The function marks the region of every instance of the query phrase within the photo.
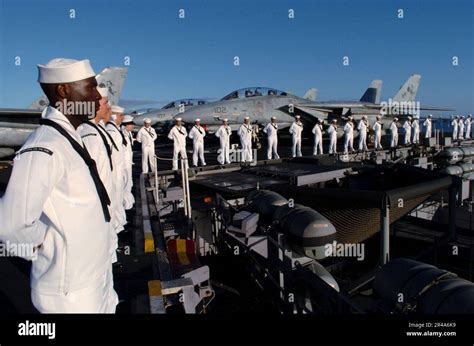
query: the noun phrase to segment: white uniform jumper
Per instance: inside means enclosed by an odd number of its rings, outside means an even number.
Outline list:
[[[407,145],[411,144],[411,133],[412,125],[409,120],[406,120],[404,123],[403,127],[405,132],[404,135],[404,144]]]
[[[301,147],[301,137],[303,129],[303,125],[301,121],[294,121],[289,129],[289,133],[292,134],[292,157],[296,157],[296,156],[300,157],[302,156]]]
[[[1,241],[37,247],[34,254],[38,256],[32,263],[30,279],[32,302],[41,313],[61,313],[80,312],[97,313],[114,312],[117,301],[117,296],[111,284],[110,233],[107,192],[101,181],[94,162],[83,147],[79,134],[64,115],[52,107],[47,107],[41,116],[55,124],[41,126],[31,134],[16,156],[11,177],[4,196],[0,201],[0,237]],[[58,126],[59,130],[52,126]]]
[[[157,137],[156,132],[152,127],[149,128],[143,127],[137,132],[136,140],[141,143],[142,151],[142,173],[148,173],[149,169],[148,168],[148,162],[150,163],[150,167],[152,172],[154,172],[156,168],[155,165],[155,145],[154,143]]]
[[[200,159],[202,165],[206,165],[206,163],[204,157],[204,138],[206,135],[204,128],[202,126],[194,125],[190,131],[188,137],[193,140],[193,165],[196,166],[198,165],[198,159]]]
[[[412,123],[413,137],[413,141],[412,139],[413,144],[418,144],[419,142],[420,128],[419,124],[419,120],[418,119],[414,119]]]
[[[225,125],[221,125],[214,135],[219,138],[220,142],[220,151],[218,156],[217,159],[220,164],[226,164],[230,163],[229,150],[230,152],[230,137],[232,132],[230,127]]]
[[[317,123],[314,127],[313,126],[312,132],[314,135],[314,140],[313,155],[315,156],[319,154],[323,154],[323,128],[322,124]]]
[[[122,132],[124,136],[127,143],[125,150],[125,169],[126,175],[125,179],[124,196],[124,206],[127,211],[132,208],[135,202],[134,197],[132,193],[133,179],[132,173],[133,159],[133,147],[134,139],[132,133],[128,131],[123,127]]]
[[[374,146],[375,149],[383,149],[382,144],[381,146],[382,134],[382,126],[380,122],[378,121],[376,121],[373,126],[374,132],[375,141]]]
[[[337,151],[337,126],[333,124],[331,124],[328,129],[328,133],[330,138],[329,150],[329,154],[335,154]]]
[[[178,127],[176,124],[170,131],[167,137],[174,142],[173,151],[173,165],[172,170],[178,170],[178,157],[180,154],[182,159],[187,159],[186,146],[187,129],[183,126]],[[187,166],[187,160],[185,160],[186,168]]]
[[[398,145],[398,128],[395,122],[392,122],[390,126],[391,140],[390,148],[396,148]]]
[[[273,159],[278,159],[280,158],[277,151],[278,143],[278,124],[270,122],[266,126],[263,130],[264,133],[267,134],[268,143],[267,154],[267,159],[270,160],[272,159],[272,153],[273,155]]]
[[[465,137],[466,139],[470,139],[471,137],[471,118],[467,118],[465,121],[466,134]]]
[[[349,149],[352,151],[354,150],[353,145],[354,136],[353,125],[352,121],[347,121],[344,127],[344,133],[345,137],[344,144],[344,153],[348,153]]]
[[[366,151],[368,150],[366,141],[367,137],[368,127],[367,121],[365,119],[361,119],[359,122],[358,126],[359,136],[359,146],[358,144],[359,151]]]
[[[458,138],[458,121],[457,119],[453,119],[451,123],[451,124],[453,127],[452,136],[452,138],[455,142]]]
[[[432,122],[430,118],[427,118],[423,124],[425,127],[425,138],[431,138],[432,136]]]
[[[240,137],[241,144],[242,148],[242,154],[241,158],[242,162],[252,162],[253,158],[252,147],[252,137],[253,131],[251,125],[248,125],[244,123],[239,128],[237,132]]]

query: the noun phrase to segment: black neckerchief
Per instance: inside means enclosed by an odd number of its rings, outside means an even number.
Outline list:
[[[116,124],[110,121],[107,124],[107,125],[110,124],[114,126],[117,131],[118,131],[122,138],[122,144],[125,146],[127,146],[127,143],[125,137],[121,131],[119,129]]]
[[[116,149],[118,151],[119,151],[112,137],[105,128],[104,128],[100,125],[98,125],[99,130],[103,132],[107,137],[110,141],[112,145],[112,147]]]
[[[73,148],[81,157],[84,161],[88,168],[93,181],[100,199],[103,212],[104,216],[106,222],[110,222],[111,218],[110,213],[108,207],[111,202],[106,189],[101,180],[96,166],[96,162],[92,159],[86,148],[81,146],[65,129],[55,122],[51,120],[47,119],[40,119],[40,124],[53,127],[55,129],[62,135],[67,139]]]
[[[197,125],[193,126],[198,130],[201,135],[202,135],[202,133],[200,129]]]
[[[176,125],[175,127],[181,135],[185,136],[185,134],[180,130],[182,129],[179,129]]]
[[[154,134],[149,130],[145,127],[144,126],[145,131],[149,134],[151,138],[154,138]]]
[[[276,124],[271,123],[271,125],[275,128],[273,129],[278,130],[278,128]]]
[[[228,127],[225,127],[225,128],[227,135],[230,135],[228,129]]]
[[[243,124],[243,125],[247,130],[247,131],[249,134],[252,130],[250,126],[250,128],[245,125],[247,124]]]
[[[112,155],[112,150],[108,143],[106,138],[105,136],[99,128],[99,126],[89,121],[86,121],[82,124],[86,124],[94,128],[99,134],[99,135],[101,138],[106,149],[110,167],[113,172]]]
[[[301,127],[302,127],[302,123],[295,122],[295,124]]]

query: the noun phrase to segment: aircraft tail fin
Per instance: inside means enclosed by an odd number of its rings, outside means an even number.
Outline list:
[[[316,100],[317,92],[318,90],[314,88],[311,88],[304,94],[303,98],[307,100],[314,101]]]
[[[49,101],[45,95],[42,95],[34,101],[28,106],[28,109],[32,110],[36,110],[41,111],[49,105]]]
[[[373,80],[363,95],[360,100],[362,102],[374,103],[375,104],[380,103],[380,98],[382,85],[382,81],[380,80]]]
[[[118,105],[119,100],[121,92],[127,76],[128,69],[121,67],[107,67],[100,73],[96,77],[99,87],[107,87],[109,91],[109,101],[111,105]]]
[[[408,79],[400,88],[393,98],[394,103],[395,102],[410,101],[415,101],[416,96],[421,78],[421,75],[416,74],[412,74]]]

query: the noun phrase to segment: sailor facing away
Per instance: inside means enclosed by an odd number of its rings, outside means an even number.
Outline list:
[[[412,125],[413,138],[412,143],[415,144],[419,144],[420,127],[419,122],[419,117],[415,115],[413,120]]]
[[[352,121],[352,116],[348,116],[348,120],[345,125],[343,129],[344,131],[344,152],[346,155],[349,151],[354,151],[353,145],[354,135],[354,125]]]
[[[452,121],[451,124],[453,128],[452,133],[452,137],[453,141],[456,141],[458,138],[458,130],[459,120],[457,116],[454,116]]]
[[[463,140],[464,138],[464,116],[460,116],[459,119],[459,123],[458,138],[459,140]]]
[[[263,130],[263,131],[267,136],[268,141],[267,156],[267,160],[271,160],[273,154],[273,159],[278,159],[280,158],[277,151],[278,143],[278,125],[276,122],[276,117],[271,117],[271,122],[267,124]]]
[[[316,123],[312,130],[312,132],[314,135],[314,139],[313,156],[315,156],[319,154],[323,154],[323,126],[322,121],[318,118],[317,117],[316,122]]]
[[[133,121],[133,117],[129,115],[125,115],[121,125],[122,125],[122,132],[125,137],[127,144],[125,148],[125,169],[126,175],[124,193],[124,206],[127,211],[132,208],[135,202],[134,197],[132,193],[133,179],[132,173],[133,159],[133,147],[134,139],[132,133],[135,126]]]
[[[398,145],[398,128],[397,124],[398,122],[398,118],[395,117],[392,122],[390,126],[391,142],[390,147],[392,148],[396,148]]]
[[[432,136],[432,116],[430,113],[427,118],[424,122],[423,124],[425,127],[425,138],[431,138]]]
[[[190,131],[188,137],[193,140],[193,166],[198,166],[198,157],[200,160],[202,165],[206,167],[206,163],[204,157],[204,138],[206,135],[205,130],[200,124],[200,119],[196,119],[195,124]]]
[[[337,119],[333,119],[331,124],[328,129],[329,138],[330,138],[329,150],[329,154],[336,154],[337,152]]]
[[[241,158],[242,162],[252,162],[253,158],[252,147],[252,142],[253,130],[250,124],[250,119],[247,115],[244,119],[244,123],[240,126],[237,132],[240,137],[241,144],[242,150],[242,154]]]
[[[76,130],[80,135],[85,147],[96,163],[99,175],[108,193],[111,203],[110,207],[111,221],[109,224],[110,228],[111,245],[110,254],[112,263],[117,262],[117,256],[116,251],[118,240],[117,233],[123,229],[124,220],[123,208],[117,206],[116,189],[113,174],[113,169],[112,152],[115,145],[109,136],[106,130],[102,127],[101,122],[109,122],[111,115],[111,108],[108,102],[108,88],[97,88],[102,97],[100,101],[100,108],[96,113],[96,117],[92,120],[87,121],[81,124]]]
[[[4,196],[0,201],[0,240],[11,245],[16,244],[33,250],[32,254],[18,254],[32,261],[30,280],[32,303],[42,313],[114,313],[117,302],[117,296],[111,284],[110,233],[110,200],[95,165],[76,130],[81,123],[95,116],[95,112],[100,109],[100,95],[96,88],[95,74],[88,60],[79,61],[61,58],[51,60],[47,65],[38,65],[39,75],[38,80],[51,105],[42,112],[41,124],[28,138],[16,155],[10,180]]]
[[[113,174],[114,184],[116,188],[115,199],[116,197],[117,208],[121,208],[125,225],[127,223],[125,211],[125,189],[127,178],[126,163],[125,165],[127,145],[125,137],[118,127],[120,127],[124,117],[124,109],[116,105],[111,106],[112,113],[110,121],[106,123],[106,129],[113,140],[117,149],[112,152],[113,168],[114,166]],[[117,231],[123,231],[123,227]]]
[[[296,114],[295,119],[295,120],[292,124],[289,130],[289,133],[292,134],[292,157],[300,157],[302,156],[301,147],[301,141],[302,137],[303,125],[301,121],[300,120],[300,116]]]
[[[173,146],[173,161],[172,168],[174,171],[178,170],[178,157],[181,156],[181,159],[185,159],[185,167],[188,167],[187,163],[186,142],[187,132],[186,128],[182,124],[182,118],[179,117],[175,119],[175,124],[168,134],[168,138],[173,141],[174,145]]]
[[[228,125],[228,119],[223,119],[223,123],[216,132],[215,136],[219,138],[220,142],[220,150],[219,154],[217,158],[218,161],[221,165],[230,163],[230,158],[229,154],[230,148],[230,137],[232,133],[231,129]]]
[[[375,141],[374,146],[375,150],[382,149],[383,149],[382,144],[381,146],[382,134],[382,125],[380,121],[381,117],[377,115],[376,120],[376,121],[373,126],[374,132]]]
[[[471,137],[471,128],[472,118],[471,114],[469,114],[466,119],[465,122],[466,133],[465,137],[466,139],[470,139]]]
[[[147,174],[149,171],[149,166],[150,164],[151,171],[154,172],[156,168],[155,165],[155,142],[157,138],[156,131],[151,126],[151,119],[145,117],[144,122],[144,126],[139,130],[137,134],[136,139],[141,144],[142,152],[142,173]]]
[[[364,114],[359,122],[359,123],[357,128],[359,132],[359,143],[358,147],[359,151],[366,151],[368,150],[367,143],[367,134],[369,130],[369,127],[366,114],[365,116]]]
[[[406,145],[410,145],[411,143],[411,136],[412,122],[411,124],[412,119],[409,115],[403,125],[404,131],[405,131],[404,136],[404,144]]]

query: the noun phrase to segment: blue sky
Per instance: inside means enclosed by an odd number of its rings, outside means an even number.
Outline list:
[[[37,79],[36,63],[45,63],[54,57],[89,58],[97,72],[108,66],[123,66],[125,55],[130,57],[129,73],[122,95],[123,99],[155,100],[164,102],[179,98],[196,97],[219,98],[233,90],[248,86],[268,86],[303,95],[308,88],[318,88],[318,100],[358,99],[372,79],[383,79],[382,99],[391,98],[411,73],[423,75],[417,99],[424,105],[454,107],[460,113],[472,113],[474,106],[474,70],[473,66],[474,34],[474,0],[412,0],[408,1],[366,0],[305,1],[261,0],[227,1],[223,0],[161,1],[129,0],[65,0],[0,0],[0,107],[26,107],[41,94]],[[459,56],[459,67],[452,66],[452,56]],[[343,55],[350,58],[350,66],[342,66]],[[76,19],[69,19],[69,9],[76,9]],[[397,9],[404,9],[404,19],[397,19]],[[233,56],[240,56],[240,66],[233,66]],[[290,20],[287,15],[290,8],[295,10],[295,18]],[[178,10],[185,9],[185,19],[178,19]],[[16,55],[22,58],[20,67],[14,64]]]

